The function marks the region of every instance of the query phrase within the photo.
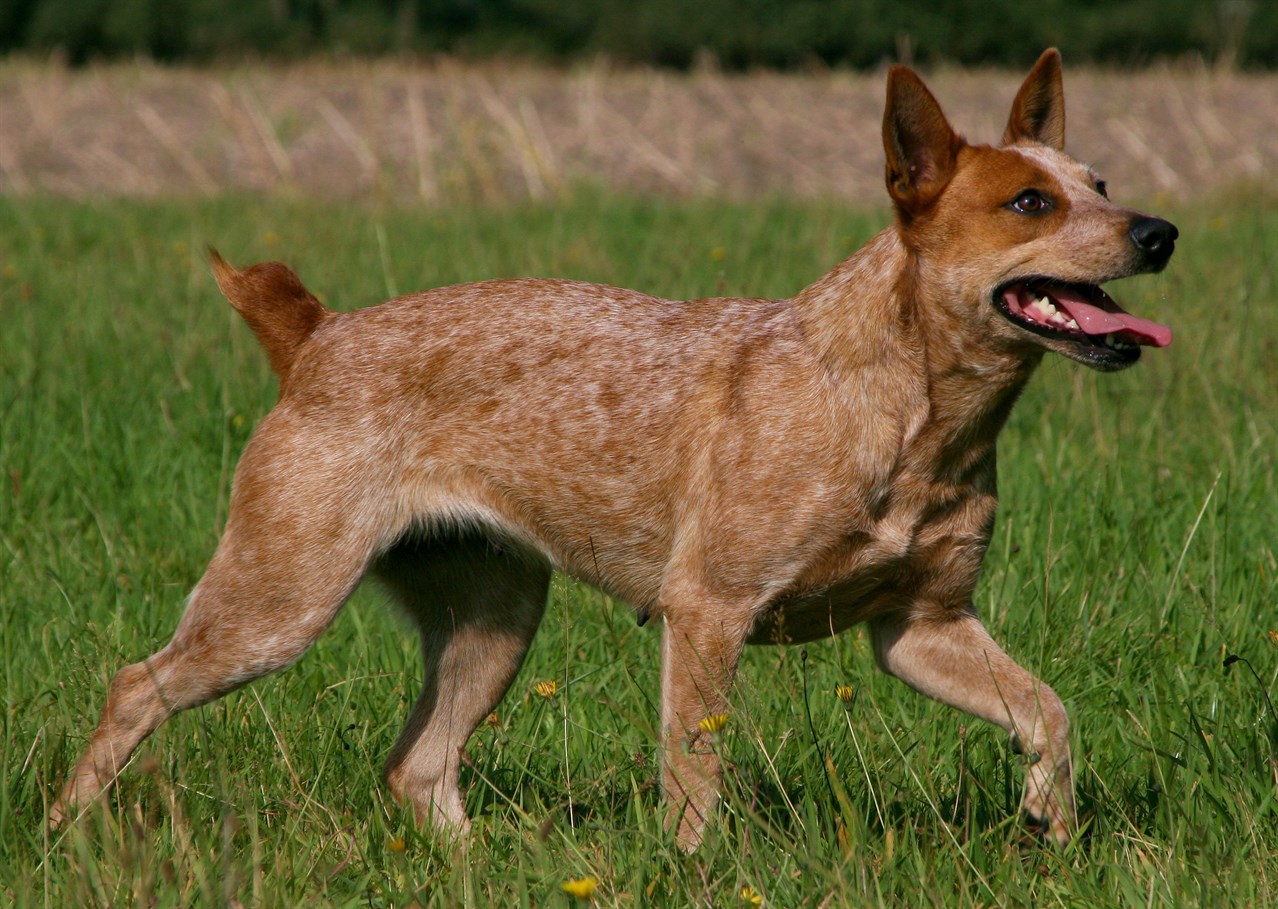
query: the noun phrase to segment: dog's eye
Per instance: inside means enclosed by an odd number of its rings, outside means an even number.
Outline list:
[[[1096,192],[1108,200],[1107,185],[1104,180],[1097,180],[1095,184]]]
[[[1021,214],[1040,214],[1050,209],[1052,203],[1043,195],[1035,190],[1028,189],[1022,191],[1008,206],[1014,211]]]

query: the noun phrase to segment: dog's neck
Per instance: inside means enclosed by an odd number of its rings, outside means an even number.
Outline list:
[[[946,299],[944,286],[937,288],[925,265],[903,240],[897,225],[881,231],[866,245],[792,300],[805,334],[836,381],[860,395],[860,389],[876,386],[893,389],[891,405],[909,422],[904,441],[942,462],[968,462],[982,450],[991,448],[1012,407],[1041,358],[1041,352],[1016,353],[995,348],[979,333],[968,329],[953,300]]]
[[[793,304],[807,339],[819,353],[825,366],[835,378],[843,382],[863,383],[867,377],[864,371],[906,360],[916,365],[915,357],[922,354],[906,341],[911,332],[911,310],[901,305],[899,283],[911,257],[894,229],[890,228],[879,233],[857,252],[794,297]]]

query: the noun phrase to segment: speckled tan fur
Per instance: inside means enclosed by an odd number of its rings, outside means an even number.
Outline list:
[[[353,313],[329,313],[278,263],[237,270],[212,254],[218,285],[255,330],[282,381],[279,403],[260,425],[238,467],[225,534],[169,646],[116,675],[97,730],[52,813],[59,823],[113,780],[141,740],[167,717],[293,662],[326,627],[363,574],[377,573],[420,626],[427,680],[386,768],[388,785],[426,821],[466,828],[456,772],[466,738],[505,693],[539,624],[552,567],[620,596],[662,626],[663,784],[679,842],[695,848],[717,797],[720,762],[698,731],[699,720],[723,711],[744,644],[805,641],[868,621],[879,665],[917,690],[1002,726],[1033,754],[1023,808],[1046,833],[1063,843],[1074,826],[1067,719],[1058,696],[1005,655],[977,620],[971,600],[995,514],[995,438],[1050,340],[1017,327],[990,304],[996,286],[1022,274],[1097,282],[1151,269],[1128,237],[1135,215],[1098,195],[1091,171],[1065,155],[1059,57],[1048,51],[1025,79],[1001,146],[971,146],[955,134],[917,76],[900,67],[890,73],[883,134],[897,221],[827,275],[789,300],[719,299],[674,302],[611,287],[552,280],[493,281],[438,289]],[[1028,186],[1053,194],[1056,210],[1033,219],[1009,211],[1008,202]]]

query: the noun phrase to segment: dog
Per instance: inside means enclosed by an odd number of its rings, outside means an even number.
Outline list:
[[[832,271],[790,299],[707,299],[676,303],[633,291],[573,281],[508,279],[441,288],[347,314],[329,311],[279,262],[237,269],[209,250],[217,285],[258,337],[279,380],[279,402],[256,429],[237,468],[225,532],[168,646],[113,677],[100,722],[50,814],[55,825],[71,817],[117,777],[140,741],[166,719],[294,662],[317,639],[367,572],[380,578],[420,630],[425,684],[386,763],[385,783],[424,823],[463,833],[468,825],[457,778],[465,741],[511,685],[541,620],[553,569],[610,592],[661,627],[662,786],[677,843],[695,850],[717,801],[722,766],[705,730],[724,711],[745,644],[806,642],[867,622],[877,665],[919,692],[1004,728],[1029,760],[1022,810],[1036,831],[1063,845],[1076,829],[1068,719],[1059,697],[1006,654],[983,628],[971,600],[995,521],[996,437],[1035,368],[1049,350],[1102,371],[1121,370],[1172,339],[1169,328],[1124,312],[1099,285],[1166,266],[1178,235],[1173,224],[1113,204],[1095,172],[1067,155],[1060,54],[1049,49],[1023,81],[999,146],[969,144],[955,132],[922,80],[905,66],[890,69],[882,134],[894,222]]]

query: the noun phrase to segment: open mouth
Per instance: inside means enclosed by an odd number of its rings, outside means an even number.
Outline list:
[[[1118,368],[1134,362],[1139,358],[1141,346],[1166,347],[1172,342],[1170,327],[1131,315],[1120,307],[1097,285],[1060,282],[1045,278],[1029,278],[1002,285],[994,294],[995,306],[1013,323],[1041,336],[1069,343],[1073,349],[1065,352],[1098,367]]]

